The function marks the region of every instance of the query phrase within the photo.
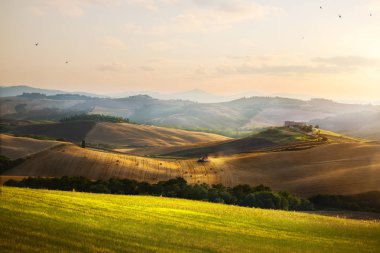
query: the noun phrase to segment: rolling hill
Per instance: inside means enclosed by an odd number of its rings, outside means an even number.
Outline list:
[[[342,133],[347,135],[354,136],[376,140],[380,140],[380,111],[362,111],[364,112],[349,113],[321,119],[314,120],[310,123],[318,124],[323,128],[333,130],[331,131]]]
[[[357,131],[356,115],[368,112],[378,115],[380,111],[380,106],[353,104],[338,103],[330,100],[322,99],[301,100],[277,97],[254,97],[237,99],[229,102],[215,103],[199,103],[177,99],[165,100],[156,99],[146,95],[137,95],[124,98],[102,98],[66,96],[62,97],[51,96],[36,98],[26,96],[16,97],[4,97],[0,98],[1,107],[0,116],[5,119],[30,120],[58,120],[66,116],[83,113],[98,114],[103,114],[127,118],[136,123],[183,129],[218,133],[234,137],[251,130],[269,126],[281,126],[285,120],[292,120],[308,122],[319,124],[324,128],[346,134],[351,134],[358,137],[379,139],[378,125],[379,117],[366,117],[364,126],[368,131]],[[340,128],[342,115],[348,115],[344,121],[344,129]]]
[[[0,238],[0,246],[4,252],[158,252],[329,252],[379,252],[380,223],[351,220],[292,212],[266,210],[240,207],[185,200],[139,196],[124,196],[24,189],[3,187],[0,205]]]
[[[316,136],[299,131],[292,130],[282,127],[280,128],[269,128],[258,133],[243,138],[228,140],[228,141],[212,143],[207,144],[196,147],[181,147],[174,151],[170,151],[164,155],[182,157],[198,157],[206,154],[219,156],[236,154],[241,153],[259,152],[279,150],[295,150],[311,148],[315,146],[325,144],[325,142],[321,140]]]
[[[284,127],[271,127],[247,137],[211,143],[206,143],[202,145],[196,145],[165,148],[146,149],[138,150],[140,149],[129,150],[127,151],[134,154],[153,155],[181,157],[199,157],[205,155],[223,156],[243,153],[264,152],[294,151],[312,148],[323,144],[342,143],[359,143],[366,142],[366,140],[359,139],[338,134],[324,130],[315,130],[314,133],[308,133],[295,129],[291,129]]]
[[[0,134],[0,154],[7,157],[11,159],[16,159],[29,156],[58,145],[62,144],[62,142],[46,140],[38,140],[30,138],[22,137],[16,137],[4,134]]]
[[[71,144],[55,147],[33,156],[17,167],[5,172],[4,176],[39,176],[50,177],[73,176],[82,176],[92,179],[106,179],[114,177],[134,179],[139,181],[156,182],[179,176],[183,177],[190,183],[201,183],[214,184],[221,183],[228,186],[233,186],[239,184],[248,184],[252,185],[265,184],[276,190],[287,190],[302,196],[309,196],[317,194],[351,194],[369,191],[380,190],[380,145],[375,143],[368,143],[352,142],[320,145],[310,148],[296,151],[266,152],[238,154],[226,156],[213,156],[208,163],[198,163],[196,159],[170,158],[152,158],[106,152],[88,149],[83,149]]]
[[[14,127],[12,128],[12,132],[16,134],[25,134],[46,136],[54,138],[62,138],[74,142],[80,142],[82,139],[91,144],[98,145],[119,147],[159,147],[176,146],[192,144],[198,144],[217,141],[229,140],[230,138],[224,136],[208,133],[197,132],[175,129],[152,126],[124,123],[115,123],[88,121],[71,121],[67,122],[44,124],[32,124]]]
[[[230,138],[219,135],[199,132],[194,132],[176,129],[166,128],[153,126],[122,123],[96,123],[85,137],[86,141],[90,143],[105,144],[114,146],[145,147],[158,147],[177,146],[189,144],[197,144],[209,142],[229,140]]]

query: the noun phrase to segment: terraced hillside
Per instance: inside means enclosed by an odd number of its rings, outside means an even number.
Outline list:
[[[74,145],[66,145],[50,149],[32,157],[19,166],[8,171],[3,175],[12,176],[43,176],[50,177],[73,176],[82,176],[92,179],[105,179],[114,177],[135,179],[141,181],[155,182],[179,176],[184,178],[190,183],[206,183],[211,184],[220,183],[230,186],[241,184],[249,184],[254,185],[263,184],[268,185],[277,190],[287,190],[303,196],[308,196],[318,194],[350,194],[376,190],[380,190],[380,145],[375,143],[342,143],[340,144],[328,144],[304,150],[239,154],[228,156],[212,157],[210,162],[198,163],[196,159],[158,159],[121,154],[117,154],[80,148]]]
[[[158,197],[110,195],[23,189],[4,187],[0,204],[0,246],[3,252],[222,252],[313,252],[379,252],[380,223],[342,219],[292,212],[265,210]]]

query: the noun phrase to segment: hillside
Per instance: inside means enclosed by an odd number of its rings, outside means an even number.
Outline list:
[[[177,146],[193,144],[199,144],[209,142],[229,140],[231,138],[215,134],[189,131],[152,126],[124,123],[116,123],[100,122],[79,120],[77,121],[70,121],[57,123],[39,124],[30,124],[11,127],[11,132],[17,134],[24,134],[46,136],[54,138],[62,138],[74,142],[79,142],[83,140],[94,145],[117,147],[157,147]]]
[[[300,213],[246,208],[185,200],[138,196],[123,196],[23,189],[3,187],[0,208],[1,241],[0,245],[4,252],[124,252],[280,252],[378,252],[380,248],[380,223],[340,219]]]
[[[42,151],[58,145],[63,144],[61,142],[46,140],[39,140],[30,138],[22,137],[16,137],[4,134],[0,134],[0,154],[7,157],[11,159],[16,159],[28,156]]]
[[[160,147],[175,146],[198,143],[228,140],[230,138],[214,134],[196,132],[167,128],[152,126],[121,123],[97,123],[87,134],[85,138],[88,143],[105,144],[116,146],[147,147]]]
[[[347,135],[354,136],[376,140],[380,140],[380,111],[364,111],[359,113],[350,113],[339,115],[337,116],[314,120],[311,122],[314,124],[319,124],[321,128],[329,129],[333,131],[342,133]]]
[[[5,176],[43,176],[50,177],[73,176],[82,176],[92,179],[105,179],[114,177],[134,179],[140,181],[155,182],[179,176],[184,178],[190,183],[205,183],[212,184],[221,183],[228,186],[233,186],[239,184],[249,184],[254,185],[263,184],[271,186],[274,190],[287,190],[302,196],[309,196],[317,194],[352,194],[376,190],[380,190],[380,145],[373,143],[342,143],[322,145],[312,148],[295,151],[267,152],[240,154],[228,156],[212,157],[210,162],[198,164],[197,159],[158,159],[120,154],[116,154],[80,148],[70,144],[50,149],[34,156],[17,167],[5,172]]]
[[[271,127],[247,137],[220,142],[206,144],[198,146],[184,147],[179,147],[176,149],[171,149],[151,150],[151,152],[160,152],[160,155],[164,156],[187,157],[198,157],[206,154],[220,156],[230,155],[242,153],[284,151],[294,151],[312,148],[321,145],[335,143],[358,143],[365,142],[365,140],[350,137],[323,130],[318,130],[314,133],[308,133],[295,129],[291,129],[284,127]],[[148,154],[151,153],[144,150],[140,153]],[[137,153],[137,149],[133,152]]]
[[[73,176],[81,176],[92,179],[105,179],[114,177],[134,179],[139,181],[156,182],[180,176],[184,178],[191,183],[204,182],[210,184],[221,182],[230,185],[232,184],[232,177],[227,170],[221,168],[217,168],[213,162],[206,164],[198,163],[194,160],[155,159],[130,155],[116,154],[88,149],[83,149],[71,144],[62,146],[45,151],[29,159],[19,166],[4,173],[4,175],[19,176],[45,176],[50,177]]]

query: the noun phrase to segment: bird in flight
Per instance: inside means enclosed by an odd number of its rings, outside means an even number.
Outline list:
[[[65,60],[65,64],[68,64],[70,62],[66,61]]]
[[[323,9],[321,5],[320,8],[321,9]]]
[[[342,15],[339,15],[339,18],[342,18]]]
[[[39,43],[37,43],[39,42],[35,43],[35,46],[38,46]]]

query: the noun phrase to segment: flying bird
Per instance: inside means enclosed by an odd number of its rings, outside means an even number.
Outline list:
[[[35,46],[38,46],[39,43],[37,43],[39,42],[35,43]]]
[[[70,62],[66,61],[65,60],[65,64],[68,64]]]
[[[339,18],[342,18],[342,15],[339,15]]]
[[[321,9],[323,9],[321,5],[320,8]]]

